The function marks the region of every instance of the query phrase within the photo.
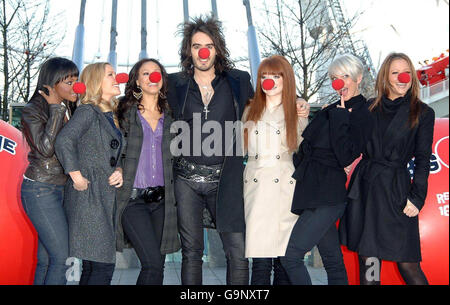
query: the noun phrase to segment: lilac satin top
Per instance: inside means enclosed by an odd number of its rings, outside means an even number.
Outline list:
[[[162,144],[164,120],[164,113],[159,121],[155,131],[153,131],[150,125],[141,114],[138,110],[139,119],[140,118],[143,130],[143,141],[141,153],[138,166],[134,184],[134,188],[143,188],[159,186],[164,186],[164,177],[162,153]]]

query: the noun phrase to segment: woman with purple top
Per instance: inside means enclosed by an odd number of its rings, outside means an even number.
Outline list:
[[[177,218],[173,188],[173,158],[170,151],[170,144],[171,140],[170,127],[173,121],[166,101],[167,85],[167,74],[163,66],[157,61],[153,59],[143,59],[134,65],[130,73],[130,77],[125,90],[125,95],[120,101],[118,109],[118,116],[121,128],[127,143],[122,159],[124,184],[118,194],[118,203],[117,250],[121,252],[126,247],[132,246],[136,251],[142,266],[136,285],[163,285],[165,255],[179,250],[180,246],[178,237]]]

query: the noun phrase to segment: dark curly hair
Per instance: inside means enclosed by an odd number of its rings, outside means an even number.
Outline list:
[[[234,64],[230,61],[230,53],[226,46],[224,35],[222,29],[222,23],[212,16],[201,17],[201,16],[196,18],[191,19],[191,21],[183,23],[180,26],[179,34],[183,34],[183,38],[179,54],[181,61],[181,67],[183,72],[191,76],[194,72],[194,69],[191,51],[192,39],[197,32],[202,32],[208,35],[213,42],[217,54],[216,56],[215,69],[217,73],[221,73],[225,71],[228,71],[234,68]]]
[[[137,105],[139,110],[145,109],[142,105],[140,100],[138,100],[134,97],[133,92],[138,92],[137,83],[140,68],[147,62],[152,62],[158,65],[161,71],[163,83],[161,90],[162,95],[160,94],[158,98],[158,109],[161,114],[166,110],[170,110],[168,104],[167,100],[168,82],[168,75],[165,69],[161,63],[155,59],[149,58],[147,59],[143,59],[139,61],[134,65],[129,74],[129,80],[126,85],[125,90],[125,95],[119,99],[119,102],[117,110],[117,114],[120,126],[123,127],[122,122],[127,119],[125,115],[130,108],[134,105]]]

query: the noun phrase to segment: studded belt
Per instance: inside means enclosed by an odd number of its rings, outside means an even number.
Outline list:
[[[222,168],[222,164],[208,166],[206,165],[201,165],[187,161],[185,158],[179,157],[175,163],[174,168],[175,174],[180,177],[189,180],[196,182],[205,183],[212,183],[219,182],[221,174]]]

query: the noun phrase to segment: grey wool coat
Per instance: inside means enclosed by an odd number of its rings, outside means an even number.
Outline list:
[[[124,186],[118,191],[117,200],[118,204],[117,251],[122,252],[125,247],[132,247],[125,238],[121,221],[121,216],[129,202],[136,175],[142,148],[143,138],[143,128],[137,110],[137,106],[133,105],[124,115],[125,119],[121,123],[122,131],[127,141],[127,145],[122,156]],[[180,248],[180,242],[178,237],[177,214],[174,192],[173,163],[174,160],[170,150],[170,143],[172,139],[170,128],[173,121],[171,114],[167,111],[164,114],[164,119],[162,149],[163,166],[165,187],[165,214],[162,238],[160,249],[162,255],[177,252]]]
[[[75,190],[71,179],[66,183],[64,204],[69,226],[69,256],[81,259],[104,263],[115,263],[116,249],[116,188],[109,185],[108,179],[120,165],[120,156],[124,141],[124,136],[120,138],[106,117],[96,105],[81,105],[75,112],[73,117],[65,126],[58,135],[55,146],[57,156],[67,174],[74,171],[80,171],[84,177],[90,181],[88,189],[82,192]]]

